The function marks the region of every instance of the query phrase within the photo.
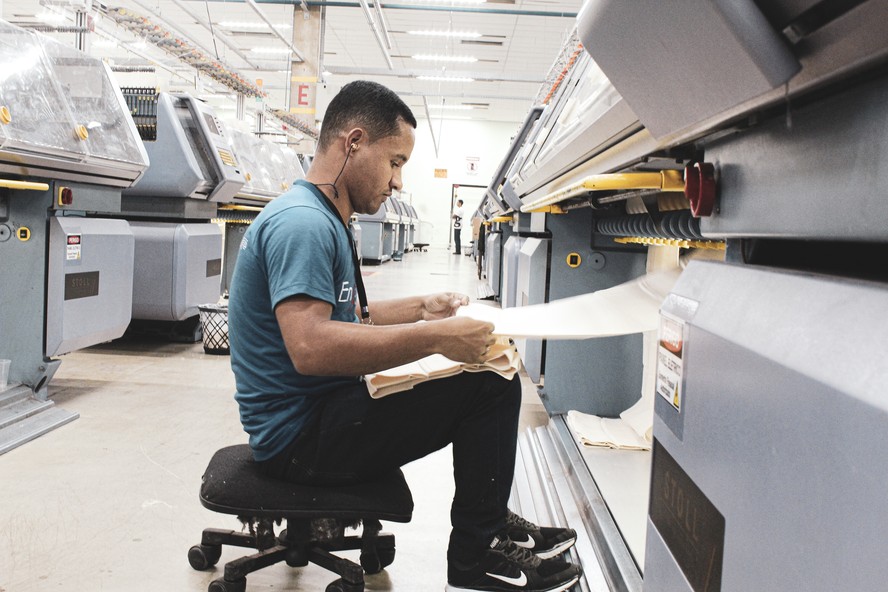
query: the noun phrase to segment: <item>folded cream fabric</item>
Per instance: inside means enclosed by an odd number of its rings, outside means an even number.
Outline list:
[[[567,415],[567,424],[581,443],[585,446],[617,449],[640,450],[650,450],[652,441],[646,431],[645,435],[639,434],[629,421],[622,417],[616,418],[608,418],[587,414],[574,410],[568,410]]]
[[[512,337],[523,337],[557,339],[581,339],[622,335],[654,330],[659,327],[659,307],[676,282],[681,272],[678,267],[649,273],[634,280],[603,290],[541,304],[502,309],[478,303],[472,303],[457,310],[457,315],[490,322],[495,325],[494,334]]]
[[[520,369],[520,358],[516,349],[509,339],[501,337],[491,347],[487,361],[482,364],[466,364],[453,361],[440,354],[435,354],[410,363],[373,374],[365,375],[364,379],[371,397],[380,398],[394,393],[412,389],[415,385],[425,381],[447,377],[466,371],[471,372],[492,371],[510,380]]]

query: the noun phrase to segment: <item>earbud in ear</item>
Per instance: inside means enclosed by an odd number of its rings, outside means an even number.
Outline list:
[[[350,151],[352,151],[356,150],[358,146],[357,145],[356,143],[351,143],[350,147]]]

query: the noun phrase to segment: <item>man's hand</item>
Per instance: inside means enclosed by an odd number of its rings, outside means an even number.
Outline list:
[[[435,323],[436,328],[445,329],[440,351],[445,357],[458,362],[473,364],[481,364],[487,360],[491,346],[495,343],[495,337],[491,334],[495,326],[491,323],[463,317],[454,317]]]
[[[436,294],[430,295],[424,298],[422,302],[420,314],[421,319],[426,321],[437,320],[452,317],[460,306],[466,305],[470,302],[468,296],[462,294],[450,292]]]

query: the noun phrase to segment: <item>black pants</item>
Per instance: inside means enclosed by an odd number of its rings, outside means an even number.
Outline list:
[[[371,479],[378,474],[406,464],[453,443],[455,494],[451,510],[452,529],[448,556],[468,560],[487,546],[494,535],[503,528],[514,471],[521,390],[518,376],[508,381],[491,372],[464,373],[452,377],[421,383],[411,390],[374,400],[370,397],[363,383],[326,396],[317,420],[296,438],[287,450],[263,464],[270,475],[297,483],[316,484],[339,484]]]
[[[461,228],[454,228],[453,234],[455,246],[455,253],[461,254]]]

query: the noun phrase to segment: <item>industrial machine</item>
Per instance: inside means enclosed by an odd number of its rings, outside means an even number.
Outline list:
[[[8,386],[0,392],[0,454],[7,451],[79,416],[55,406],[48,398],[48,385],[61,363],[57,356],[122,336],[131,320],[135,238],[128,224],[120,219],[122,190],[140,179],[149,161],[123,99],[104,63],[53,40],[0,21],[0,63],[4,63],[0,84],[0,259],[5,278],[0,284],[0,358],[11,360]]]
[[[408,218],[405,210],[399,200],[393,194],[387,201],[388,206],[396,220],[396,229],[393,235],[392,255],[391,259],[394,261],[402,261],[404,253],[404,245],[408,223]]]
[[[361,214],[356,218],[361,227],[361,258],[365,263],[379,264],[391,260],[399,241],[400,221],[401,217],[392,200],[388,198],[375,214]]]
[[[683,271],[660,305],[660,327],[647,332],[575,341],[546,340],[542,356],[521,352],[540,368],[536,383],[552,421],[521,436],[513,502],[528,518],[573,525],[581,535],[571,558],[584,564],[583,590],[704,591],[882,589],[888,573],[882,532],[888,512],[888,460],[879,451],[888,423],[888,399],[883,394],[888,275],[880,263],[888,247],[888,202],[880,198],[888,164],[884,156],[888,121],[888,40],[881,30],[888,8],[884,0],[845,3],[735,0],[643,4],[610,0],[587,0],[579,15],[576,35],[566,43],[545,105],[490,186],[482,208],[489,222],[485,255],[489,282],[498,262],[504,273],[499,299],[507,298],[507,253],[496,247],[498,228],[522,236],[514,297],[518,306],[542,285],[546,302],[609,289],[669,264]],[[585,445],[569,418],[575,413],[614,421],[634,409],[647,425],[645,450]],[[536,252],[547,252],[547,265],[532,264]]]
[[[232,128],[229,133],[240,163],[245,182],[233,199],[233,203],[220,206],[214,219],[222,225],[224,250],[222,261],[223,267],[222,289],[224,294],[229,288],[241,242],[248,226],[267,203],[290,188],[297,179],[304,179],[305,175],[298,153],[285,145],[276,143],[264,137]]]
[[[418,221],[415,210],[412,206],[401,199],[393,196],[391,199],[399,213],[400,217],[398,236],[398,241],[396,253],[400,253],[402,257],[404,253],[412,250],[415,227]]]
[[[136,282],[133,289],[132,323],[130,333],[160,335],[174,340],[197,341],[202,337],[197,306],[217,302],[221,294],[223,241],[220,227],[213,222],[220,204],[230,204],[246,182],[227,130],[208,105],[189,95],[126,89],[128,100],[137,107],[138,128],[152,164],[139,181],[123,191],[122,215],[131,222],[130,227],[135,239]]]
[[[65,353],[122,337],[126,331],[146,331],[190,342],[201,338],[197,305],[218,301],[222,290],[223,260],[232,265],[236,254],[225,256],[220,223],[230,216],[247,223],[261,207],[304,175],[294,150],[260,139],[244,151],[251,169],[244,171],[226,127],[207,105],[186,94],[157,93],[155,89],[117,88],[106,64],[64,44],[0,21],[0,62],[6,65],[0,78],[0,255],[9,281],[0,282],[0,359],[10,359],[8,385],[0,394],[0,454],[78,416],[52,405],[47,388]],[[251,174],[254,163],[262,163],[263,169],[254,174],[262,181],[245,187],[244,172]]]

